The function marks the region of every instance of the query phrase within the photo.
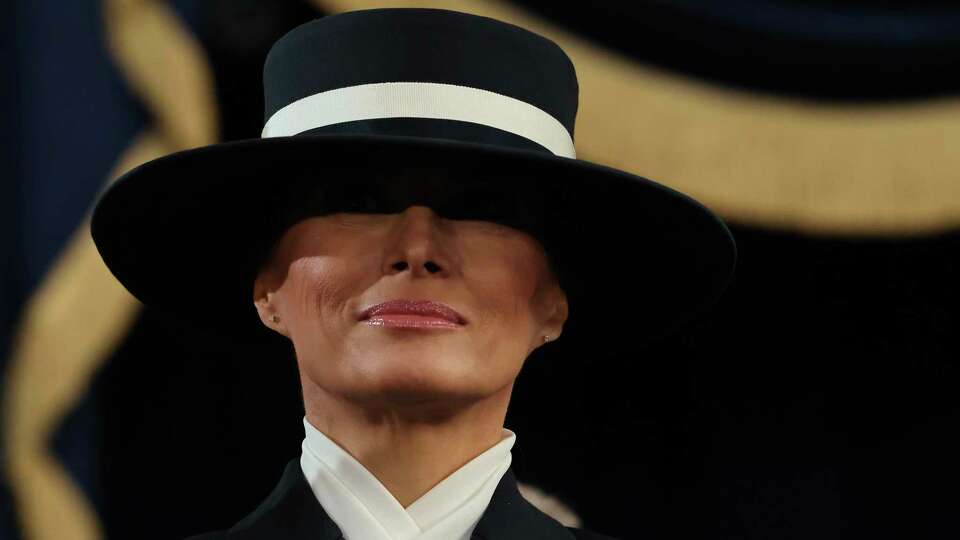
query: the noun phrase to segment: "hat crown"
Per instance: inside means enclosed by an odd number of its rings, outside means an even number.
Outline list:
[[[555,42],[521,27],[487,17],[443,9],[423,8],[384,8],[345,12],[309,21],[287,32],[271,48],[264,63],[264,137],[331,133],[358,133],[434,137],[515,147],[574,158],[573,137],[579,90],[573,62]]]

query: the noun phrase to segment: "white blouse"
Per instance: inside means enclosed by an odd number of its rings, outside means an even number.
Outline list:
[[[501,441],[477,456],[440,482],[405,509],[374,475],[345,450],[309,423],[304,416],[305,438],[302,445],[301,466],[306,479],[322,507],[341,530],[346,540],[469,540],[476,525],[489,503],[495,489],[511,464],[511,451],[516,439],[515,433],[504,427]]]

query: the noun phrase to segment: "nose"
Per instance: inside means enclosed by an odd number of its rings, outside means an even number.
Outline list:
[[[440,277],[447,277],[451,274],[452,260],[445,242],[446,238],[443,219],[432,208],[422,205],[412,205],[400,213],[400,218],[396,224],[396,228],[390,236],[390,243],[385,260],[384,274],[389,275],[410,269],[412,277],[424,277],[434,275]]]

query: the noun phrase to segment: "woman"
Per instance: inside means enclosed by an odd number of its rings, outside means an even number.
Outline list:
[[[596,364],[604,369],[602,356],[669,333],[713,304],[731,279],[736,255],[734,240],[722,221],[695,200],[647,179],[575,158],[572,138],[578,89],[572,62],[555,43],[526,30],[497,20],[448,10],[403,8],[354,11],[318,19],[293,29],[274,44],[264,64],[265,124],[262,137],[179,152],[131,169],[103,194],[93,214],[92,235],[110,271],[140,300],[233,339],[285,338],[293,347],[303,389],[305,438],[300,459],[289,463],[277,487],[256,510],[231,528],[195,538],[310,538],[331,540],[605,538],[595,533],[562,525],[521,498],[510,464],[516,434],[503,426],[514,382],[528,356],[563,333],[598,342]]]

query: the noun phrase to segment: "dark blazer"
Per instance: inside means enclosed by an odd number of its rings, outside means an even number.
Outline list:
[[[188,540],[338,540],[343,538],[340,529],[326,513],[315,496],[302,472],[298,457],[288,463],[278,484],[266,499],[251,513],[229,529],[192,536]],[[517,482],[511,466],[501,479],[486,509],[473,532],[472,540],[615,540],[610,537],[576,528],[566,527],[538,509],[522,497],[517,487]]]

